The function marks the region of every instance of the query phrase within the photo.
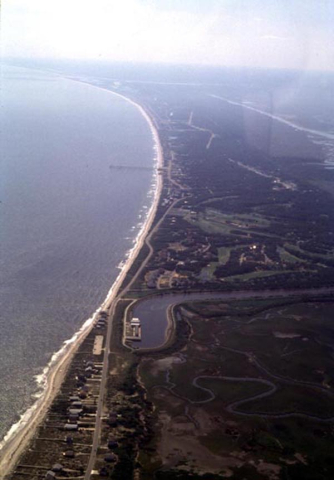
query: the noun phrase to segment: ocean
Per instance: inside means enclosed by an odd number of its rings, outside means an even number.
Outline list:
[[[1,237],[0,262],[0,439],[4,438],[6,434],[41,394],[45,386],[47,367],[54,356],[94,312],[104,300],[138,234],[153,201],[156,157],[155,143],[149,124],[135,105],[103,89],[33,69],[1,65],[0,151],[0,233]]]

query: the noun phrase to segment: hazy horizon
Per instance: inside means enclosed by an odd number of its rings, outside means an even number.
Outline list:
[[[122,2],[97,0],[93,8],[88,0],[60,0],[53,2],[42,0],[12,0],[3,3],[1,10],[1,58],[6,59],[95,60],[106,62],[143,63],[155,63],[175,65],[237,67],[298,70],[334,70],[333,39],[332,26],[334,19],[334,5],[327,0],[314,1],[286,0],[278,1],[242,0],[126,0]]]

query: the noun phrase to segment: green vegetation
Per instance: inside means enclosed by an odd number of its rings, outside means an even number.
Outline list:
[[[200,302],[176,308],[177,320],[173,338],[162,350],[135,352],[140,377],[154,406],[154,442],[148,443],[140,450],[140,477],[144,479],[207,479],[211,478],[292,480],[334,477],[331,422],[321,421],[332,414],[334,375],[332,348],[334,334],[331,315],[332,299],[295,298],[291,299],[256,299],[225,302]],[[130,85],[144,96],[146,105],[155,114],[171,178],[164,172],[164,208],[159,207],[156,222],[166,210],[168,202],[177,201],[151,239],[153,253],[130,292],[135,297],[163,291],[219,291],[317,288],[334,284],[334,171],[322,172],[320,160],[315,165],[303,154],[314,150],[306,136],[299,148],[300,137],[296,136],[295,157],[289,157],[277,147],[275,158],[270,151],[254,149],[245,140],[244,123],[239,108],[227,103],[214,101],[195,87],[184,89],[166,86]],[[168,282],[160,282],[162,274],[168,276]]]
[[[229,260],[231,251],[234,248],[239,248],[237,247],[229,247],[231,248],[225,247],[221,247],[219,248],[218,249],[218,258],[219,264],[226,265]]]
[[[301,259],[290,253],[284,248],[280,246],[278,246],[277,248],[280,256],[281,261],[284,263],[290,263],[295,264],[297,263],[306,262],[305,260]]]
[[[226,234],[234,236],[249,236],[249,234],[253,234],[261,236],[276,238],[278,236],[264,231],[270,226],[270,222],[259,216],[259,218],[243,215],[235,216],[237,215],[227,215],[212,209],[206,209],[205,213],[200,212],[197,217],[185,215],[185,219],[194,225],[196,225],[207,233],[215,233]],[[258,227],[258,231],[254,229]]]
[[[323,455],[328,455],[332,446],[331,423],[316,421],[334,416],[334,362],[331,349],[327,346],[329,338],[334,338],[334,329],[331,312],[334,305],[331,297],[296,299],[255,299],[218,302],[192,302],[178,310],[184,324],[190,326],[187,343],[179,350],[165,354],[146,355],[140,366],[141,378],[148,392],[148,397],[158,412],[165,412],[161,418],[164,428],[156,427],[155,438],[159,438],[157,447],[159,452],[165,452],[166,457],[154,454],[154,462],[160,461],[167,465],[174,463],[174,479],[180,473],[182,479],[182,466],[193,469],[194,475],[205,472],[211,463],[211,455],[221,456],[233,478],[239,478],[245,464],[252,460],[254,467],[249,478],[261,478],[260,459],[283,472],[288,471],[292,479],[303,467],[304,463],[318,465]],[[314,450],[314,442],[321,442],[322,446]],[[177,445],[177,449],[167,448],[166,444]],[[231,462],[240,456],[244,462]],[[180,446],[180,435],[182,436],[184,447]]]
[[[212,378],[206,377],[208,378],[200,378],[197,383],[201,386],[210,390],[215,394],[216,398],[212,400],[212,405],[208,408],[218,411],[224,406],[236,401],[265,392],[269,390],[269,387],[259,382],[251,382],[234,381],[221,378],[221,379],[212,377]],[[205,398],[209,398],[207,394]]]
[[[277,275],[281,274],[285,274],[289,272],[290,271],[256,271],[248,273],[237,275],[232,275],[226,278],[224,278],[224,281],[228,281],[230,282],[235,281],[239,281],[244,282],[254,278],[263,278]]]
[[[317,253],[313,253],[305,250],[296,245],[291,245],[293,244],[286,243],[285,245],[286,249],[289,249],[296,253],[296,255],[300,255],[301,257],[301,262],[303,259],[302,257],[321,260],[330,260],[334,259],[334,251],[332,250],[325,254]]]
[[[200,277],[212,280],[214,276],[216,269],[220,264],[220,262],[210,262],[206,267],[202,268],[202,269],[200,273]]]
[[[325,419],[330,419],[334,417],[334,409],[333,396],[327,396],[323,393],[319,392],[314,389],[310,389],[303,387],[297,387],[289,385],[291,386],[280,387],[280,388],[277,392],[270,396],[256,401],[251,401],[242,405],[238,410],[245,412],[259,412],[265,414],[299,413],[314,416]]]

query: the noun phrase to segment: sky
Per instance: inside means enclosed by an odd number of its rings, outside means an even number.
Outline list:
[[[150,62],[279,68],[334,70],[334,0],[1,0],[1,57],[8,58],[95,59],[132,62]]]

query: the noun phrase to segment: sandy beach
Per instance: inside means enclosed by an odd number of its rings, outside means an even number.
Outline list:
[[[3,478],[11,472],[29,442],[33,437],[37,427],[43,420],[47,412],[65,377],[66,372],[77,349],[94,325],[94,321],[101,310],[110,309],[116,300],[123,281],[134,260],[139,252],[151,227],[157,208],[160,197],[162,185],[161,174],[160,176],[157,170],[163,166],[163,154],[157,129],[152,119],[142,106],[138,104],[134,101],[118,93],[103,88],[111,94],[119,96],[136,107],[141,113],[149,124],[156,147],[156,181],[154,197],[152,204],[147,216],[146,221],[137,237],[135,245],[131,251],[119,275],[109,291],[106,299],[98,310],[94,313],[92,317],[86,321],[80,331],[75,336],[75,340],[66,341],[66,348],[63,347],[63,353],[50,368],[45,389],[41,396],[29,411],[29,417],[21,421],[18,427],[9,437],[5,442],[0,452],[0,478]],[[93,86],[91,88],[102,88]]]

